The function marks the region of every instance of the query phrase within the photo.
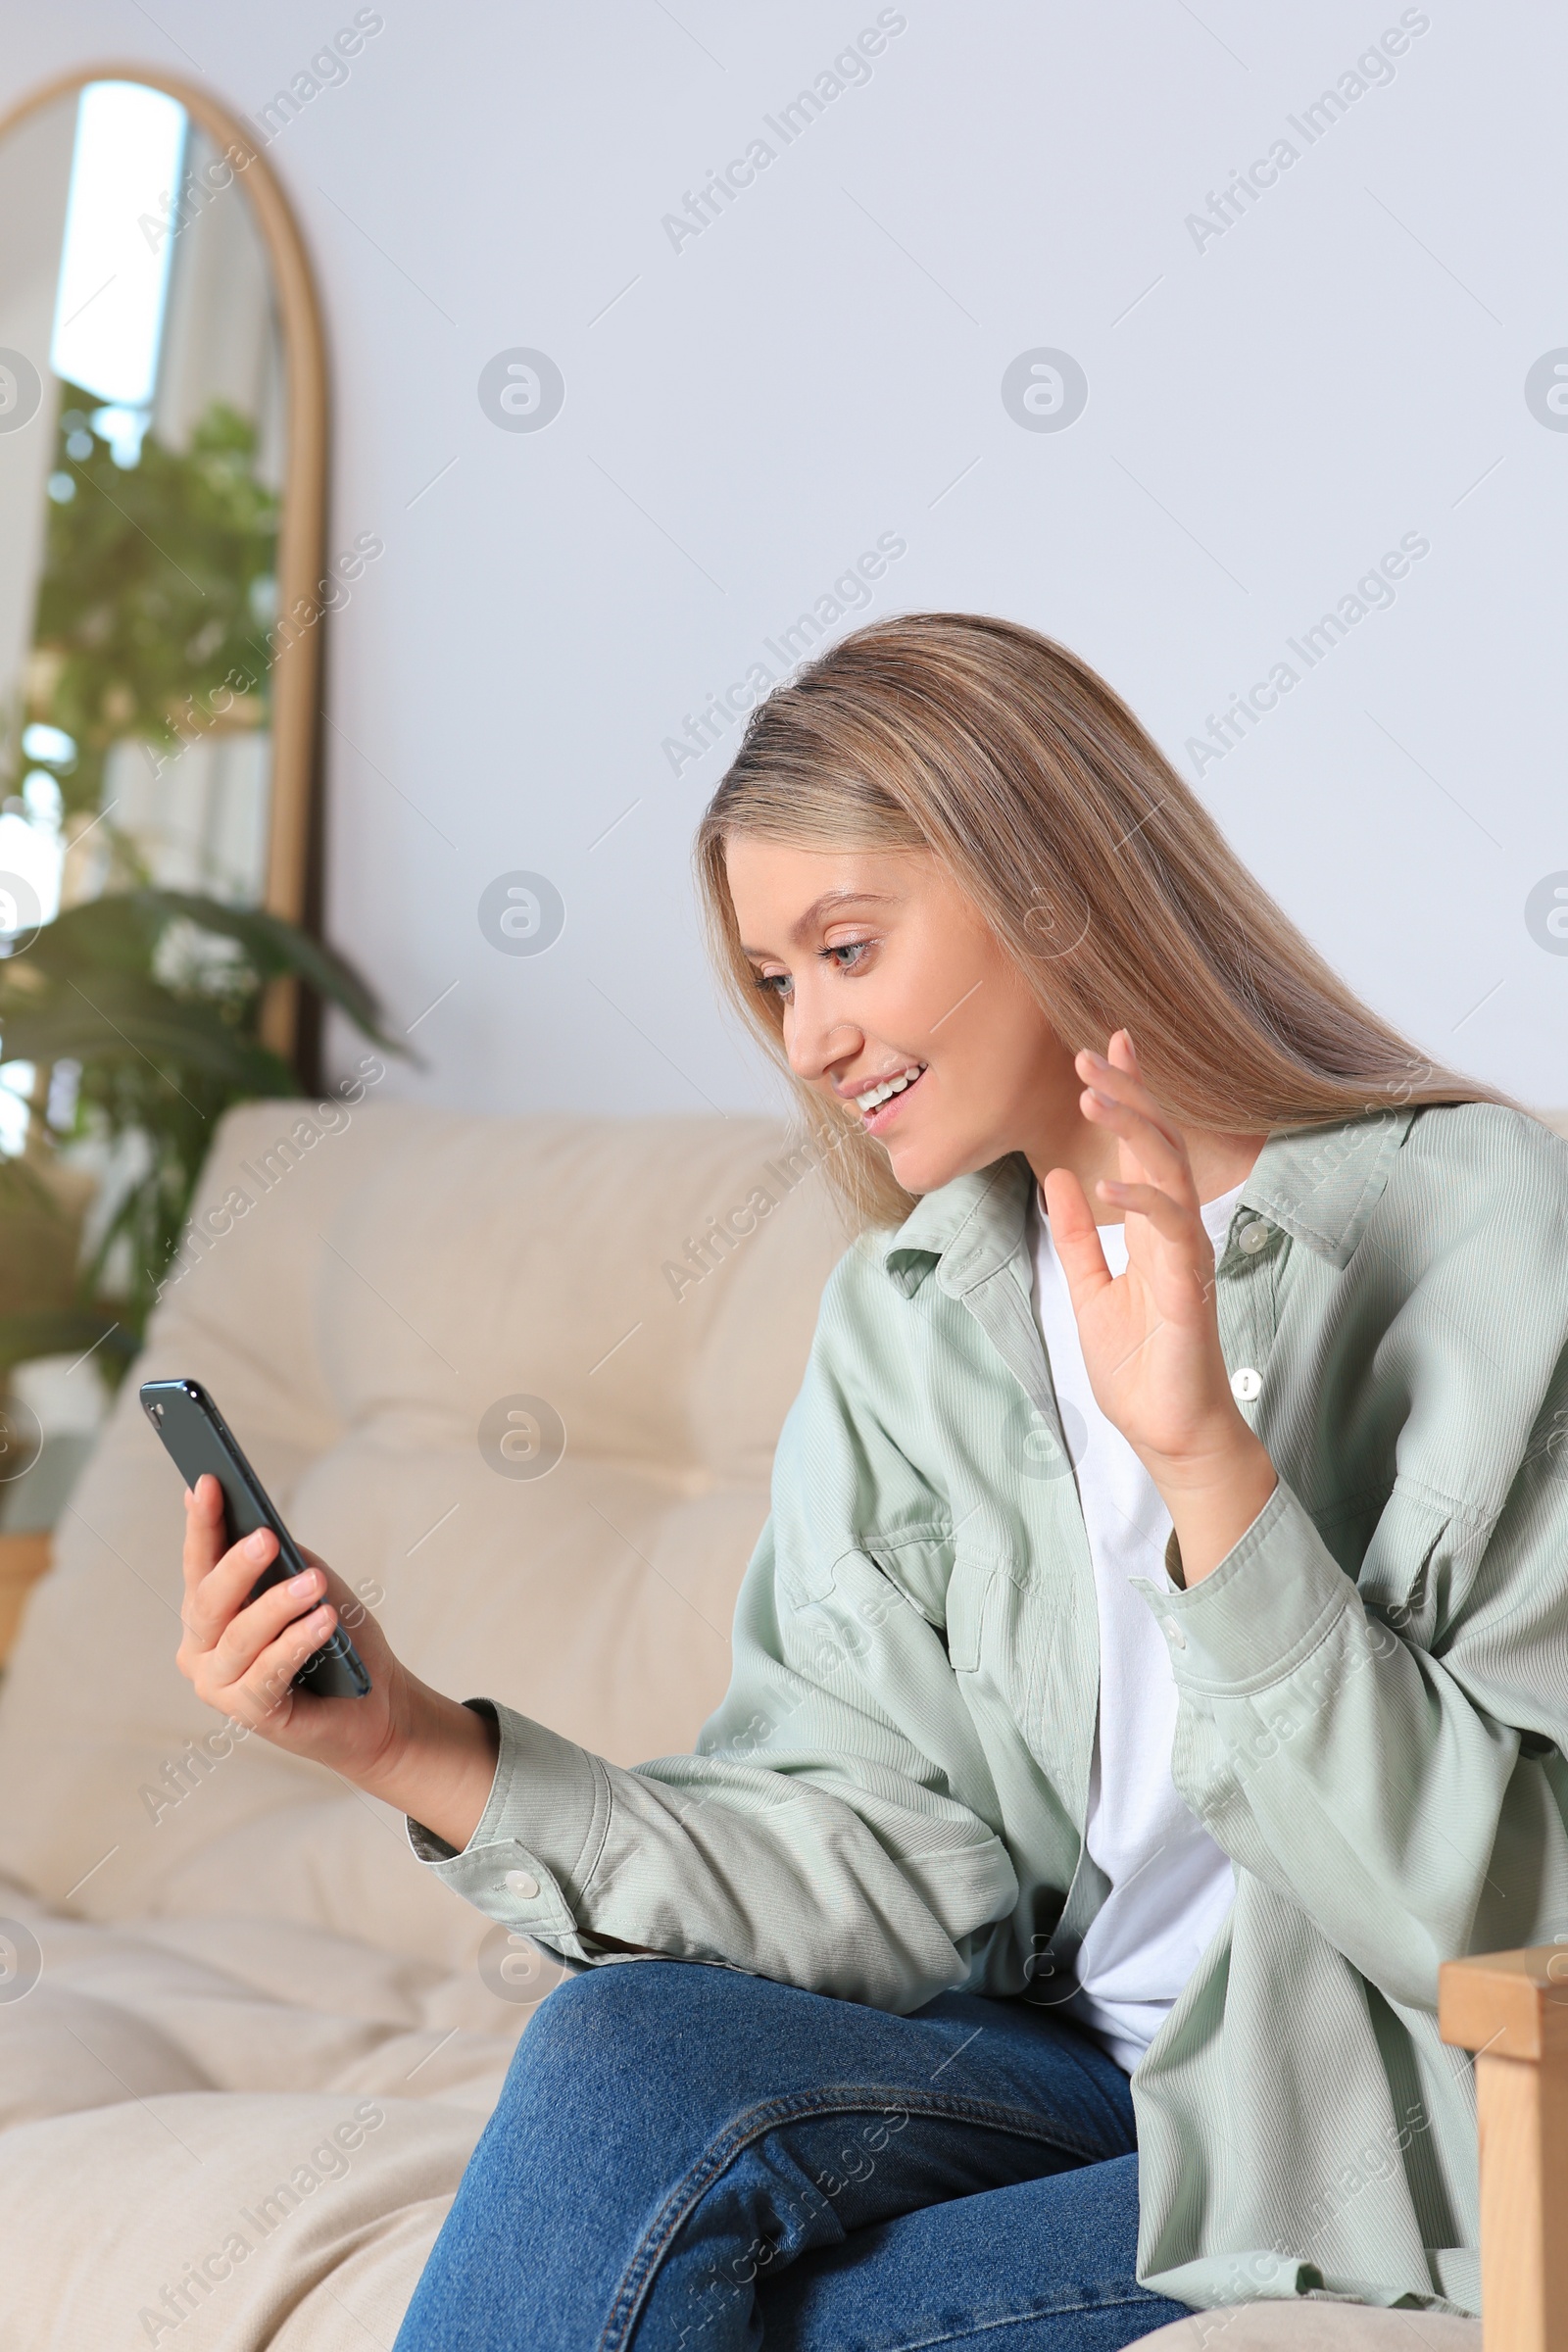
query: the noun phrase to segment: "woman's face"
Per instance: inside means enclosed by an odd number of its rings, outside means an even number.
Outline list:
[[[857,1105],[864,1127],[883,1144],[899,1183],[918,1195],[1021,1149],[1037,1167],[1051,1167],[1081,1121],[1074,1062],[975,906],[925,850],[809,849],[735,835],[726,844],[727,876],[743,944],[760,988],[781,998],[784,1039],[794,1072],[820,1091]]]

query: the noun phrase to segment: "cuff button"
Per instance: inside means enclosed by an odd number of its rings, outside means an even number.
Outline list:
[[[1262,1220],[1255,1220],[1243,1227],[1237,1239],[1241,1250],[1250,1255],[1255,1255],[1267,1246],[1269,1235],[1269,1228]]]
[[[514,1870],[506,1874],[505,1885],[507,1891],[516,1897],[526,1900],[536,1897],[540,1891],[539,1882],[531,1873],[521,1870]]]
[[[1175,1617],[1168,1616],[1161,1622],[1163,1630],[1172,1645],[1179,1649],[1184,1649],[1187,1645],[1187,1639]]]
[[[1245,1366],[1240,1368],[1232,1375],[1230,1384],[1233,1395],[1240,1402],[1251,1402],[1259,1396],[1263,1383],[1260,1373],[1254,1367]]]

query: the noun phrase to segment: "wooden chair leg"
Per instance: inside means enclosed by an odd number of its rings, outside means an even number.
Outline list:
[[[1440,1971],[1440,2030],[1446,2042],[1476,2052],[1481,2186],[1484,2352],[1568,2352],[1568,1946],[1550,1946],[1452,1961]]]

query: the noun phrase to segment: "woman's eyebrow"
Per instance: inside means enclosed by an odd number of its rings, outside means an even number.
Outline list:
[[[794,945],[803,945],[829,910],[848,905],[891,904],[898,894],[847,889],[824,893],[807,908],[791,928],[789,938]],[[742,944],[742,953],[754,960],[770,953]]]

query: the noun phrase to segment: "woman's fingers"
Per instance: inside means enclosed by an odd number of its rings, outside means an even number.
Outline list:
[[[1086,1084],[1079,1105],[1086,1120],[1110,1128],[1126,1146],[1145,1174],[1179,1200],[1189,1200],[1196,1211],[1196,1194],[1186,1148],[1178,1132],[1173,1130],[1141,1080],[1086,1053],[1077,1057],[1078,1072]]]
[[[194,1681],[198,1697],[229,1717],[260,1727],[277,1713],[292,1713],[292,1684],[300,1668],[330,1636],[335,1618],[330,1608],[324,1606],[312,1610],[282,1630],[276,1638],[260,1650],[241,1676],[225,1682],[212,1657],[204,1659]]]
[[[257,1581],[278,1553],[278,1540],[270,1530],[260,1529],[226,1549],[222,1495],[216,1477],[205,1473],[194,1490],[186,1493],[186,1535],[183,1555],[185,1596],[181,1613],[187,1636],[181,1646],[182,1664],[212,1651],[227,1629],[244,1609]]]
[[[260,1530],[229,1548],[188,1592],[182,1614],[191,1637],[204,1648],[210,1648],[227,1623],[243,1607],[254,1585],[278,1552],[277,1539],[268,1530]]]
[[[202,1697],[217,1705],[220,1690],[236,1680],[291,1619],[325,1597],[323,1578],[316,1572],[308,1585],[301,1580],[282,1580],[253,1601],[248,1599],[258,1576],[258,1562],[240,1545],[227,1554],[184,1607],[185,1632],[176,1654],[176,1664]]]
[[[1170,1149],[1180,1157],[1185,1157],[1185,1144],[1179,1126],[1152,1092],[1144,1078],[1128,1032],[1124,1028],[1113,1033],[1108,1042],[1106,1057],[1087,1052],[1076,1058],[1087,1083],[1098,1085],[1103,1081],[1105,1091],[1139,1110],[1162,1136]],[[1086,1074],[1081,1067],[1086,1060],[1089,1066]]]
[[[1200,1219],[1152,1186],[1122,1182],[1106,1182],[1098,1187],[1123,1208],[1124,1214],[1141,1216],[1174,1249],[1180,1270],[1189,1274],[1198,1297],[1205,1298],[1213,1292],[1213,1249]]]
[[[1206,1298],[1212,1290],[1213,1251],[1202,1223],[1185,1139],[1143,1082],[1130,1035],[1120,1029],[1109,1039],[1108,1059],[1086,1052],[1076,1057],[1077,1070],[1086,1083],[1081,1104],[1085,1119],[1115,1132],[1121,1145],[1119,1179],[1102,1181],[1095,1188],[1100,1198],[1138,1225],[1129,1224],[1127,1236],[1131,1263],[1160,1288],[1174,1276],[1186,1276],[1200,1297]],[[1146,1255],[1148,1240],[1154,1242],[1158,1263]],[[1168,1293],[1166,1312],[1178,1294]]]
[[[252,1600],[255,1584],[278,1553],[278,1538],[264,1528],[213,1557],[222,1539],[222,1505],[199,1491],[187,1497],[185,1635],[176,1660],[201,1698],[227,1713],[257,1724],[273,1714],[288,1700],[294,1674],[335,1630],[344,1592],[325,1563],[310,1552],[305,1575],[281,1579]]]
[[[212,1673],[224,1688],[243,1680],[262,1655],[289,1626],[326,1601],[325,1579],[319,1570],[310,1570],[298,1577],[281,1581],[232,1617],[206,1653]]]
[[[192,1678],[199,1696],[225,1713],[256,1724],[264,1721],[291,1701],[292,1680],[309,1657],[328,1640],[337,1623],[337,1612],[322,1592],[320,1573],[314,1572],[270,1589],[228,1626],[215,1647],[199,1657]]]
[[[1081,1315],[1086,1302],[1111,1282],[1093,1212],[1077,1175],[1060,1167],[1047,1174],[1043,1188],[1053,1246],[1063,1271],[1075,1315]]]
[[[371,1614],[326,1561],[306,1550],[304,1572],[294,1577],[278,1574],[279,1537],[263,1528],[229,1545],[219,1481],[208,1475],[185,1497],[183,1634],[176,1656],[177,1667],[202,1702],[284,1747],[348,1768],[384,1747],[389,1726],[386,1693],[397,1682],[399,1671]],[[295,1682],[301,1670],[346,1620],[354,1630],[379,1701],[366,1711],[354,1703],[296,1692]],[[270,1571],[271,1579],[260,1592],[257,1583]]]
[[[1142,1085],[1143,1081],[1142,1068],[1129,1031],[1122,1027],[1111,1035],[1107,1044],[1107,1056],[1111,1066],[1130,1075]],[[1180,1132],[1152,1095],[1147,1097],[1154,1108],[1157,1116],[1175,1142],[1180,1143]]]
[[[225,1711],[246,1720],[261,1721],[291,1697],[293,1679],[303,1665],[331,1636],[337,1617],[330,1604],[321,1604],[294,1622],[261,1651],[244,1674],[223,1691],[219,1701]]]
[[[187,1490],[184,1496],[185,1524],[182,1562],[186,1593],[191,1595],[204,1577],[208,1575],[226,1549],[222,1494],[217,1478],[209,1472],[200,1477],[194,1490]]]

